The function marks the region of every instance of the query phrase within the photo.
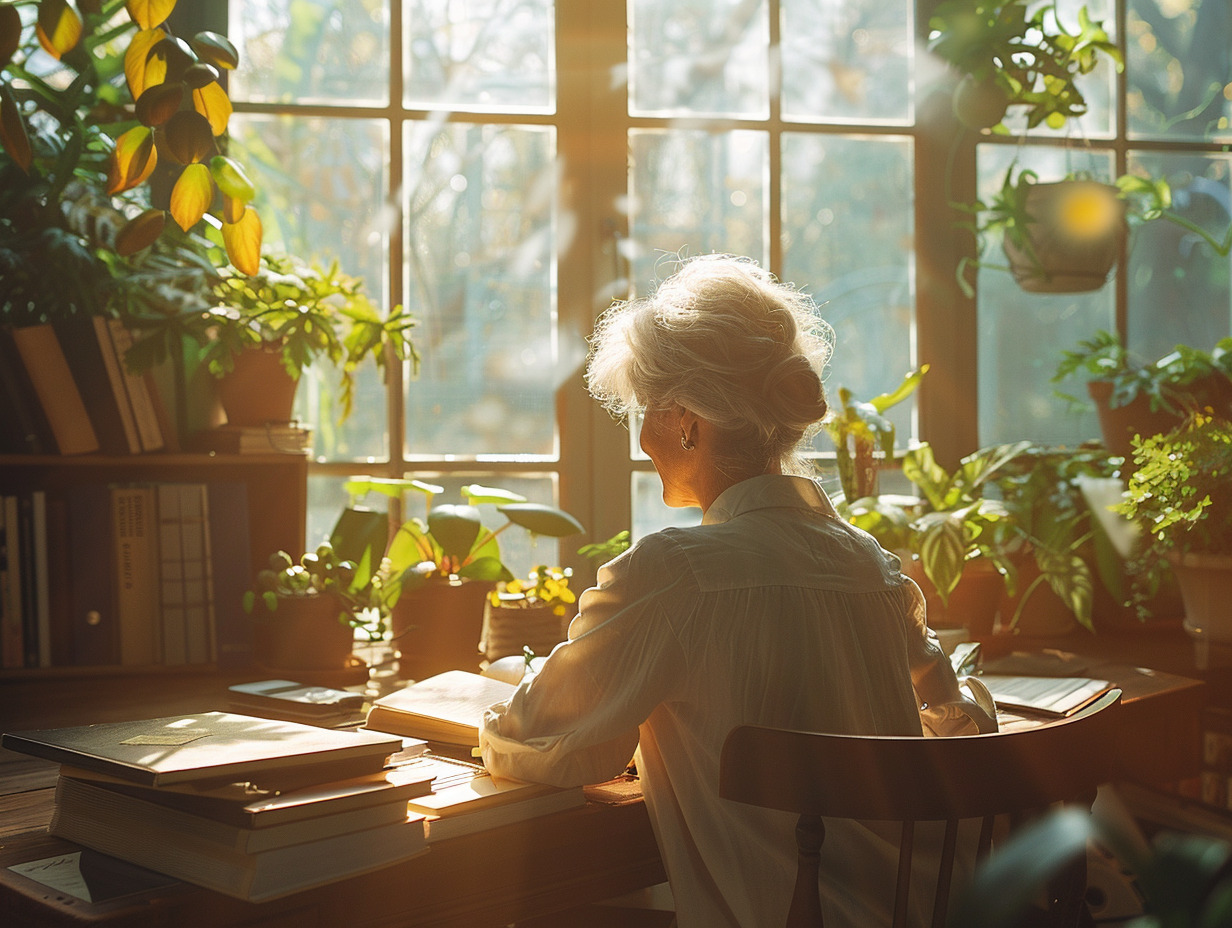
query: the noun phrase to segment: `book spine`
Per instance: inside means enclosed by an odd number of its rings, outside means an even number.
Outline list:
[[[108,319],[107,324],[108,334],[116,356],[124,387],[131,406],[141,447],[146,452],[161,450],[165,445],[162,425],[152,392],[153,377],[132,372],[127,368],[127,355],[134,342],[132,334],[119,319]]]
[[[123,455],[140,451],[132,446],[126,433],[115,387],[110,377],[99,340],[99,333],[92,321],[93,317],[72,317],[54,322],[52,326],[96,436],[100,451],[106,454]]]
[[[132,486],[111,488],[113,540],[116,570],[115,580],[116,602],[120,628],[120,664],[138,666],[156,664],[161,654],[158,607],[159,597],[156,531],[153,516],[155,501],[153,487]]]
[[[48,517],[46,492],[42,490],[33,490],[30,495],[31,507],[33,577],[36,627],[37,631],[37,667],[50,667],[53,663],[52,651],[53,645],[51,611],[50,553],[48,547]]]
[[[69,548],[71,595],[70,621],[73,643],[73,664],[81,666],[118,665],[120,658],[120,638],[113,593],[114,581],[110,495],[106,486],[83,483],[68,489],[65,497],[70,514],[69,531]]]
[[[28,668],[40,666],[39,607],[36,574],[36,556],[34,538],[34,519],[32,499],[28,492],[18,495],[20,540],[19,567],[21,587],[20,597],[22,618],[24,651],[23,664]]]
[[[212,592],[212,566],[210,560],[208,487],[204,484],[182,484],[180,503],[182,519],[182,545],[184,565],[186,646],[186,659],[189,664],[209,663],[213,658],[214,624]]]
[[[46,498],[46,514],[49,592],[48,596],[51,656],[51,666],[68,666],[73,664],[73,633],[72,624],[71,563],[69,545],[69,513],[67,503],[59,493],[51,493]]]
[[[0,659],[6,669],[19,668],[24,664],[24,646],[20,607],[14,598],[14,578],[16,571],[16,545],[10,540],[17,535],[17,500],[15,496],[7,495],[0,499],[2,505],[2,525],[0,529]]]
[[[243,595],[251,588],[252,576],[248,495],[246,483],[237,481],[219,481],[208,484],[209,524],[209,539],[212,567],[215,626],[214,646],[219,670],[242,670],[251,665],[253,657],[253,635],[252,618],[243,608]]]
[[[159,527],[160,571],[160,599],[162,622],[162,662],[168,665],[181,665],[187,663],[184,573],[184,559],[182,537],[182,520],[180,510],[180,489],[177,484],[163,483],[157,486]]]
[[[95,340],[99,347],[99,357],[103,363],[114,401],[114,406],[122,427],[126,446],[133,454],[143,450],[131,401],[125,382],[125,373],[110,330],[110,322],[119,322],[99,316],[92,316],[91,321],[94,332]]]
[[[54,436],[17,348],[12,326],[0,326],[0,388],[7,399],[8,416],[2,424],[7,438],[6,450],[16,453],[59,454]]]
[[[100,448],[99,441],[52,324],[43,324],[13,329],[13,337],[24,366],[53,434],[60,454],[69,455],[97,452]]]

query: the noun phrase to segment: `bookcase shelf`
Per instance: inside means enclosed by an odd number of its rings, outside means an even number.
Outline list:
[[[266,566],[270,554],[278,550],[302,551],[305,539],[308,457],[298,454],[152,453],[137,455],[0,455],[0,496],[43,490],[50,497],[78,487],[170,483],[242,483],[246,488],[248,536],[245,543],[250,555],[249,575],[239,580],[246,588],[257,571]],[[0,669],[0,679],[40,675],[153,672],[166,670],[199,672],[210,664],[191,664],[165,668],[147,665],[86,665]]]

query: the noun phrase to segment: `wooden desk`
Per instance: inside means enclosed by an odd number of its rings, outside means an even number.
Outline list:
[[[259,905],[246,903],[184,883],[97,905],[74,900],[8,870],[10,864],[61,854],[75,846],[46,834],[52,808],[53,765],[31,770],[17,761],[8,768],[19,772],[4,779],[0,766],[0,796],[0,913],[6,926],[105,925],[178,928],[237,926],[304,928],[336,926],[458,926],[497,926],[614,896],[665,880],[645,808],[640,802],[617,806],[598,804],[435,844],[426,855],[376,872]],[[1130,664],[1087,658],[1087,674],[1108,677],[1124,690],[1124,777],[1148,784],[1171,781],[1196,773],[1200,764],[1200,712],[1205,696],[1204,683],[1180,675],[1145,671]],[[131,719],[133,706],[157,706],[168,714],[214,708],[227,681],[108,681],[113,703]],[[0,721],[9,729],[107,720],[98,700],[78,702],[98,717],[67,721],[63,692],[47,708],[48,721],[14,725],[4,709],[12,709],[14,692],[0,685]]]

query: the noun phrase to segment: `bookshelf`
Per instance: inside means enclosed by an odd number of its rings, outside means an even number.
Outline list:
[[[42,490],[49,497],[67,493],[78,487],[170,483],[240,483],[246,487],[249,561],[248,575],[240,581],[246,588],[257,571],[265,566],[271,553],[278,550],[298,551],[304,549],[308,456],[298,454],[156,453],[139,455],[0,455],[0,496]],[[87,675],[141,671],[176,671],[211,669],[211,664],[190,663],[164,667],[158,663],[146,666],[76,663],[42,667],[0,668],[0,680],[32,675]],[[70,505],[68,519],[75,518]]]

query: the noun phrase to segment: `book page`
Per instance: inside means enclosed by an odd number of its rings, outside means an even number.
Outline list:
[[[977,678],[984,682],[997,704],[1005,707],[1022,709],[1066,717],[1111,688],[1110,681],[1079,677],[1043,677],[985,674]]]

